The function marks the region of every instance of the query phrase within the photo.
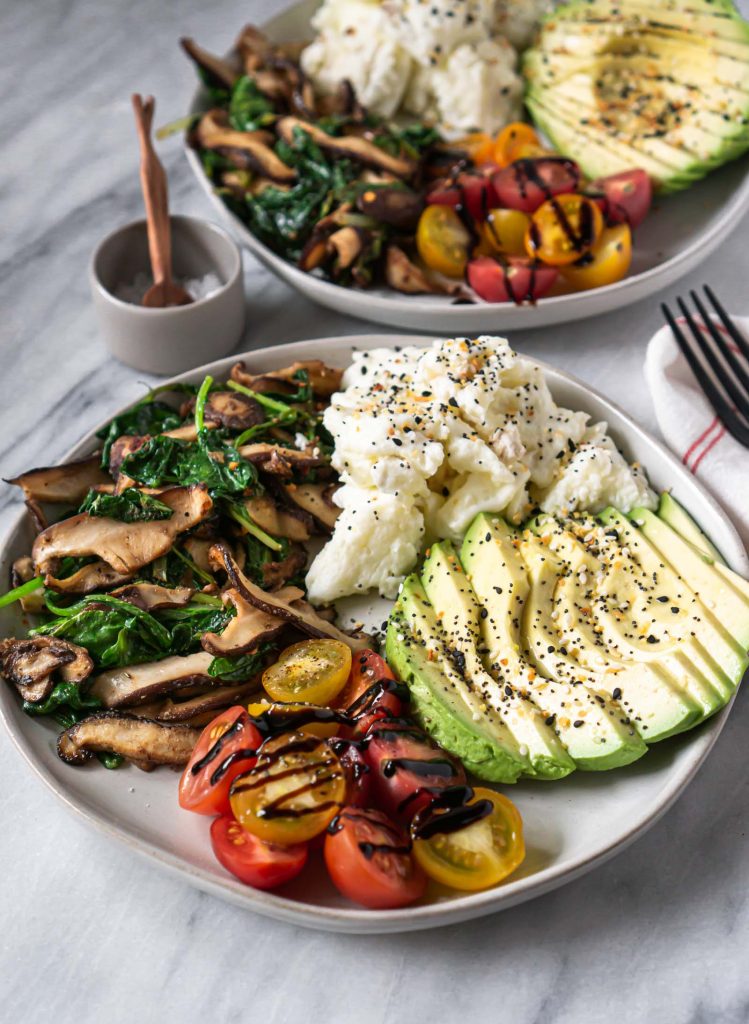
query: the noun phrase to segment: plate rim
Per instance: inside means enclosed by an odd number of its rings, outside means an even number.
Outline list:
[[[317,929],[349,933],[380,933],[410,931],[452,924],[504,910],[574,880],[625,849],[663,816],[699,771],[722,730],[734,699],[694,735],[692,757],[678,771],[673,770],[654,805],[615,837],[563,865],[553,866],[496,888],[458,896],[444,901],[396,910],[376,911],[353,907],[326,907],[252,889],[229,877],[221,878],[173,853],[164,850],[90,806],[85,797],[73,794],[45,765],[34,758],[23,726],[35,726],[30,718],[17,725],[10,716],[14,695],[5,687],[0,693],[0,718],[11,741],[34,773],[68,809],[105,835],[123,842],[127,847],[201,889],[264,916]],[[726,553],[730,564],[746,574],[749,570],[749,562],[738,532],[725,511],[706,489],[655,436],[638,424],[617,404],[580,379],[528,355],[545,372],[553,391],[555,381],[572,385],[616,414],[629,434],[637,435],[659,449],[676,478],[688,481],[727,527],[727,535],[735,550]],[[235,361],[294,350],[292,358],[321,349],[348,351],[364,347],[430,344],[433,336],[373,333],[313,339],[266,347],[224,357],[161,381],[160,385],[184,382],[200,375],[226,373]],[[62,456],[60,462],[70,461],[92,446],[98,429],[133,404],[133,399],[107,415]],[[0,541],[0,558],[4,558],[25,521],[27,512],[21,507]]]
[[[586,291],[542,298],[532,305],[517,306],[512,303],[477,302],[475,306],[451,305],[444,296],[409,296],[398,293],[380,295],[369,291],[346,287],[305,272],[271,250],[226,206],[205,174],[198,157],[184,135],[183,146],[190,168],[212,205],[245,247],[276,275],[306,296],[328,308],[335,308],[349,296],[347,313],[369,322],[395,323],[391,320],[374,319],[365,312],[374,305],[385,316],[398,316],[405,312],[415,317],[447,316],[451,319],[484,315],[520,314],[523,309],[529,312],[528,324],[513,323],[513,329],[532,329],[543,325],[533,314],[538,310],[546,312],[553,320],[545,319],[546,324],[573,321],[600,314],[602,305],[614,309],[645,298],[656,290],[656,282],[670,284],[708,257],[737,226],[742,217],[749,209],[749,153],[745,153],[710,173],[718,173],[724,168],[742,160],[747,163],[747,173],[727,201],[715,221],[696,236],[678,252],[663,262],[612,284]],[[271,36],[281,21],[300,15],[319,0],[296,0],[272,17],[261,21],[260,28]],[[192,115],[202,108],[203,87],[198,85],[191,97],[189,110]],[[648,291],[640,293],[644,285]]]

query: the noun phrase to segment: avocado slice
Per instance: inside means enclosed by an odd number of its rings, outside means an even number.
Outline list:
[[[647,171],[661,190],[673,192],[749,149],[749,27],[731,5],[717,2],[708,8],[689,0],[671,0],[666,4],[649,4],[641,0],[619,0],[615,6],[603,0],[577,0],[557,7],[543,22],[536,45],[525,52],[523,70],[527,84],[526,102],[535,120],[560,150],[578,161],[588,177],[594,178],[638,167]]]
[[[391,667],[409,689],[414,712],[422,727],[446,750],[460,758],[466,769],[482,779],[500,783],[514,783],[527,766],[527,760],[519,755],[514,738],[505,724],[484,705],[480,698],[453,667],[446,655],[447,641],[418,576],[413,573],[404,583],[388,623],[386,635],[386,656]]]
[[[634,508],[629,517],[640,529],[643,535],[682,579],[686,581],[702,603],[721,623],[743,650],[749,649],[749,598],[731,584],[731,578],[741,579],[729,570],[720,576],[715,567],[682,538],[664,521],[647,509]]]
[[[545,722],[546,717],[524,693],[522,686],[511,671],[489,675],[478,652],[482,644],[480,621],[487,611],[480,606],[451,543],[444,541],[432,545],[422,571],[422,582],[426,593],[435,610],[451,649],[459,652],[474,690],[481,694],[483,700],[505,723],[515,739],[520,753],[528,761],[527,774],[546,779],[560,778],[574,770],[575,764],[552,727]]]
[[[685,581],[650,543],[636,525],[615,509],[609,508],[599,514],[599,520],[616,533],[620,551],[637,563],[643,571],[644,577],[655,581],[652,594],[653,633],[661,638],[678,636],[678,629],[686,627],[686,632],[682,632],[681,651],[723,697],[723,703],[727,702],[739,684],[749,663],[745,646],[740,637],[735,637],[727,627],[695,594]],[[674,627],[669,626],[668,613],[673,613]]]
[[[669,492],[663,492],[660,497],[658,509],[658,516],[705,557],[714,563],[725,567],[726,563],[719,551],[691,516]],[[746,581],[741,580],[742,584],[747,587]]]
[[[605,650],[607,657],[613,657],[625,664],[637,664],[641,671],[652,670],[651,675],[662,675],[687,692],[698,702],[703,716],[707,717],[722,707],[730,691],[727,681],[714,679],[710,668],[703,665],[703,652],[690,637],[686,642],[682,638],[688,613],[681,609],[678,624],[671,623],[669,615],[659,623],[658,616],[664,614],[656,585],[620,549],[605,563],[597,560],[562,522],[553,520],[546,537],[551,549],[562,561],[554,594],[560,613],[561,631],[568,644],[576,647],[580,660],[590,665],[590,653]],[[637,713],[628,708],[637,721]]]
[[[647,747],[635,730],[620,705],[602,691],[552,676],[546,676],[520,653],[523,615],[530,588],[527,568],[517,548],[518,534],[498,516],[481,513],[473,521],[462,543],[461,557],[472,587],[485,611],[480,620],[481,641],[486,651],[483,660],[490,673],[499,679],[507,678],[529,696],[555,728],[568,753],[581,770],[605,770],[622,766],[636,760],[646,752]]]
[[[547,544],[526,530],[519,549],[529,570],[531,586],[524,619],[524,631],[527,655],[552,678],[567,681],[573,685],[584,685],[608,695],[621,706],[621,723],[633,726],[647,743],[653,743],[688,729],[721,704],[711,689],[709,702],[699,687],[696,695],[690,687],[689,666],[676,666],[687,685],[681,686],[674,676],[658,664],[629,661],[611,649],[603,647],[597,634],[583,634],[571,628],[557,599],[554,588],[565,571],[564,562],[553,554]]]
[[[719,551],[691,516],[673,497],[669,492],[664,492],[661,496],[657,515],[674,530],[707,560],[711,562],[716,573],[733,589],[739,591],[749,602],[749,582],[730,569]]]
[[[576,116],[572,119],[569,112],[556,109],[553,101],[546,97],[541,101],[534,93],[528,93],[525,101],[536,125],[555,145],[563,153],[576,161],[585,177],[592,179],[609,176],[636,167],[645,171],[651,179],[655,188],[662,192],[671,192],[686,188],[702,176],[701,168],[697,167],[688,159],[683,160],[683,167],[678,171],[672,166],[644,153],[638,153],[627,144],[592,127],[588,131]]]

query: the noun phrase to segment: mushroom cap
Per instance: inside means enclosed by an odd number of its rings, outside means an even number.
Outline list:
[[[178,487],[162,492],[160,500],[174,510],[170,519],[128,523],[106,517],[95,517],[83,512],[50,526],[37,537],[32,548],[32,556],[39,573],[54,575],[54,566],[58,559],[67,556],[95,556],[108,565],[117,573],[128,575],[169,551],[177,535],[201,522],[211,511],[213,503],[204,485],[197,484],[187,487]]]
[[[61,638],[40,635],[23,639],[10,638],[0,642],[0,672],[18,691],[24,700],[33,703],[40,703],[48,697],[55,685],[55,674],[58,673],[61,681],[79,684],[89,676],[93,668],[93,660],[84,648]]]
[[[118,754],[142,766],[169,765],[177,767],[187,764],[200,734],[200,729],[180,724],[163,723],[127,714],[111,711],[91,715],[65,731],[59,736],[57,746],[58,754],[62,760],[71,765],[83,765],[96,751]]]
[[[91,696],[98,698],[105,708],[125,707],[147,702],[157,697],[198,685],[205,688],[219,687],[223,683],[218,678],[210,676],[208,671],[214,656],[203,651],[186,656],[173,655],[157,661],[131,665],[110,669],[100,673],[93,678],[90,690]]]
[[[300,371],[306,372],[312,390],[315,395],[322,398],[329,397],[340,388],[343,370],[329,366],[320,360],[307,360],[305,361],[296,361],[286,368],[261,374],[251,374],[246,371],[244,361],[237,362],[231,369],[231,379],[257,392],[276,392],[280,394],[291,394],[298,390],[299,382],[295,377]]]
[[[183,607],[189,603],[195,593],[195,589],[191,587],[180,586],[171,588],[157,584],[141,582],[124,586],[112,591],[112,595],[130,603],[143,610],[148,611],[172,607]]]
[[[350,636],[318,615],[312,606],[301,600],[301,592],[293,588],[300,597],[291,600],[283,591],[267,592],[258,587],[243,574],[234,560],[227,546],[219,543],[213,550],[217,559],[221,559],[232,586],[238,590],[245,601],[268,613],[285,619],[293,624],[302,632],[313,637],[335,639],[345,643],[354,651],[365,649],[371,643],[368,639]]]
[[[95,453],[89,457],[59,466],[32,469],[5,482],[21,487],[27,499],[44,502],[78,504],[85,498],[90,489],[110,482],[109,478],[100,466],[100,453]]]

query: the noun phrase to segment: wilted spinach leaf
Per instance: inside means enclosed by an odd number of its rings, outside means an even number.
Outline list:
[[[253,465],[242,458],[231,444],[205,432],[196,442],[189,442],[162,435],[150,438],[141,448],[126,457],[122,463],[121,471],[142,485],[155,487],[167,484],[188,485],[204,482],[213,498],[243,493],[247,488],[257,483],[257,474]]]
[[[162,402],[146,399],[127,411],[116,417],[96,435],[104,441],[101,464],[104,469],[108,468],[111,448],[114,442],[122,435],[139,436],[158,433],[178,427],[183,423],[177,411]]]
[[[23,701],[23,708],[26,713],[36,716],[43,716],[50,715],[64,728],[69,728],[82,718],[93,711],[101,708],[101,703],[97,698],[86,696],[79,685],[71,682],[58,682],[48,697],[44,702],[35,704],[27,701]]]
[[[229,120],[233,128],[239,131],[255,131],[273,122],[276,116],[273,104],[260,90],[255,81],[247,76],[241,76],[233,86],[229,106]]]
[[[201,595],[184,607],[167,608],[156,612],[159,620],[171,633],[171,643],[170,654],[186,655],[199,649],[201,636],[207,632],[221,633],[234,614],[233,607],[223,605],[219,598],[211,599]]]
[[[130,486],[118,494],[107,494],[91,490],[78,511],[85,512],[92,516],[113,518],[128,523],[170,519],[174,511],[167,505],[153,496]]]
[[[170,654],[171,636],[168,630],[150,613],[110,595],[97,594],[65,609],[57,608],[57,618],[31,631],[31,635],[54,635],[68,640],[86,648],[93,659],[97,668],[110,668],[156,660]]]
[[[248,197],[245,213],[245,218],[255,233],[273,249],[290,259],[298,260],[304,245],[317,221],[327,214],[338,200],[338,195],[357,175],[357,170],[349,160],[343,159],[328,160],[318,145],[302,129],[297,129],[291,142],[279,141],[275,148],[277,155],[288,165],[298,170],[298,182],[287,191],[269,187],[257,195]]]
[[[270,644],[261,645],[256,652],[235,657],[215,657],[209,666],[208,674],[213,677],[222,679],[227,682],[242,682],[248,680],[263,668],[267,652],[272,649]]]

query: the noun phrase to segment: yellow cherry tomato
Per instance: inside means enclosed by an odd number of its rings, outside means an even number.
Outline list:
[[[456,148],[465,150],[476,166],[480,166],[485,163],[493,161],[495,148],[495,141],[491,136],[484,132],[476,132],[463,137],[454,144]]]
[[[530,224],[530,217],[526,214],[516,210],[498,208],[490,210],[485,221],[480,228],[481,240],[488,248],[488,255],[499,253],[507,255],[525,255],[525,236]]]
[[[579,262],[564,267],[561,272],[565,281],[575,290],[585,290],[599,287],[617,282],[625,277],[630,267],[632,252],[631,232],[628,224],[620,224],[604,230],[596,247]]]
[[[281,653],[277,661],[264,671],[262,681],[264,689],[273,700],[285,703],[290,702],[324,705],[331,703],[344,687],[350,674],[352,657],[350,648],[343,642],[331,639],[317,639],[302,641],[287,648]]]
[[[498,134],[494,146],[494,161],[504,168],[519,159],[538,157],[549,153],[548,149],[544,148],[536,132],[531,125],[524,122],[514,122],[505,126]]]
[[[428,267],[452,278],[462,277],[468,257],[468,250],[471,240],[470,234],[453,207],[445,205],[428,205],[421,214],[417,227],[416,238],[417,249],[421,258]]]
[[[487,788],[475,788],[469,807],[485,801],[491,809],[485,817],[454,832],[436,833],[429,838],[416,838],[412,847],[415,859],[432,879],[452,888],[467,891],[476,891],[496,885],[514,871],[524,860],[525,850],[521,817],[515,805],[501,794]]]
[[[309,840],[323,831],[334,817],[346,797],[346,778],[339,760],[324,740],[297,731],[269,739],[263,745],[254,767],[234,780],[230,792],[230,801],[233,814],[244,829],[266,842],[290,845]]]
[[[277,702],[259,701],[248,705],[248,713],[253,717],[261,715],[270,710],[272,714],[275,708],[280,715],[285,713],[298,714],[303,717],[306,712],[319,708],[323,710],[320,706],[301,702]],[[334,721],[329,722],[311,722],[303,724],[292,723],[289,728],[303,733],[321,738],[329,738],[340,732],[340,724]]]
[[[573,193],[565,193],[547,200],[533,213],[530,224],[525,236],[525,247],[529,256],[553,266],[565,266],[577,261],[594,247],[602,234],[604,223],[602,214],[597,204],[586,197]]]

